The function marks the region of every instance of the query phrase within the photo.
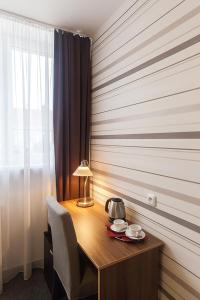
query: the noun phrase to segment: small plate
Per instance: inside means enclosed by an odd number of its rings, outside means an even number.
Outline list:
[[[126,229],[125,234],[126,236],[131,239],[136,240],[140,240],[144,239],[146,235],[144,231],[141,231],[141,235],[138,237],[132,236],[131,237],[128,233]]]
[[[110,227],[111,230],[115,232],[120,233],[125,232],[127,229],[127,227],[123,229],[119,230],[116,230],[116,229],[113,223]]]

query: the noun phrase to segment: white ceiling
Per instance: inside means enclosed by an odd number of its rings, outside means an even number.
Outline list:
[[[74,31],[79,30],[84,33],[90,34],[90,35],[94,34],[97,30],[109,17],[125,0],[0,0],[0,9],[4,10],[43,22],[51,24],[58,27],[63,28]]]

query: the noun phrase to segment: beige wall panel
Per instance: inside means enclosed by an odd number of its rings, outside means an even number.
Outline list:
[[[149,139],[148,137],[144,139],[137,139],[139,138],[131,139],[118,139],[116,136],[116,139],[111,139],[113,140],[101,138],[103,139],[91,139],[91,143],[93,144],[108,145],[113,145],[134,146],[145,147],[166,148],[170,148],[175,149],[173,148],[190,149],[195,149],[199,150],[200,148],[200,139],[189,139],[191,140],[185,139],[157,139]]]
[[[110,163],[116,165],[123,166],[127,168],[131,168],[133,169],[145,171],[166,176],[173,177],[184,180],[187,180],[192,182],[196,182],[200,183],[200,166],[199,162],[187,161],[181,161],[177,160],[175,165],[173,160],[167,158],[165,159],[159,158],[155,158],[151,157],[151,159],[142,157],[138,158],[139,157],[127,157],[126,155],[117,153],[110,153],[93,151],[91,155],[91,159],[97,161],[102,161],[106,163]]]
[[[158,175],[146,172],[142,172],[138,170],[134,170],[128,169],[121,167],[103,163],[99,162],[91,161],[91,167],[95,169],[113,173],[114,174],[118,174],[121,176],[137,181],[137,182],[153,186],[155,186],[154,190],[161,189],[166,193],[170,194],[170,192],[177,193],[177,197],[181,197],[178,195],[186,196],[188,204],[193,203],[200,206],[199,194],[200,196],[200,188],[199,184],[197,184],[168,177]],[[105,179],[106,182],[106,176]]]
[[[160,284],[159,299],[180,299],[195,300],[200,299],[200,99],[200,2],[195,0],[137,0],[129,0],[124,3],[97,32],[93,45],[92,71],[93,73],[92,98],[91,143],[91,166],[94,173],[91,193],[96,200],[104,203],[108,197],[119,197],[124,200],[128,217],[134,222],[141,224],[144,229],[155,235],[163,241],[165,245],[162,251],[162,279]],[[154,193],[157,197],[157,207],[148,206],[147,193]]]
[[[174,16],[172,10],[173,9],[177,10],[176,5],[177,7],[177,4],[182,2],[179,0],[170,0],[166,1],[157,1],[157,5],[151,6],[151,9],[147,10],[146,9],[146,14],[144,14],[140,12],[142,10],[138,10],[138,16],[141,16],[135,19],[137,20],[132,24],[131,31],[129,26],[128,25],[127,29],[123,30],[121,34],[119,33],[111,43],[104,48],[102,48],[101,55],[100,57],[99,53],[97,57],[94,52],[94,58],[93,65],[95,65],[100,62],[102,58],[109,56],[115,50],[120,47],[121,47],[136,35],[139,33],[144,31],[144,29],[148,27],[155,22],[161,17],[159,16],[165,15],[167,11],[168,13],[172,15],[171,17],[173,22],[173,20]],[[159,30],[158,25],[159,24],[160,26],[160,22],[158,20],[158,24],[156,24],[155,29]],[[190,0],[193,2],[194,4],[194,0]],[[196,3],[197,7],[198,3]],[[152,15],[152,11],[154,12]]]
[[[165,70],[161,73],[156,73],[146,77],[140,79],[122,87],[106,93],[102,93],[97,96],[93,96],[93,100],[92,102],[97,112],[103,110],[105,104],[110,108],[109,109],[120,107],[124,105],[133,104],[138,104],[148,100],[155,101],[158,99],[167,96],[172,97],[179,94],[189,93],[193,90],[198,92],[200,85],[200,80],[198,75],[200,71],[200,67],[199,60],[196,58],[192,60],[192,67],[191,62],[187,65],[186,63],[181,65],[176,65],[176,70],[172,69]]]
[[[192,294],[189,289],[188,291],[187,289],[187,285],[185,289],[183,286],[183,285],[177,283],[173,278],[169,276],[164,272],[162,272],[162,282],[164,283],[170,288],[175,291],[176,291],[177,294],[186,299],[194,300],[198,300],[200,296],[200,293],[199,295],[196,293]],[[161,284],[162,286],[162,283]]]

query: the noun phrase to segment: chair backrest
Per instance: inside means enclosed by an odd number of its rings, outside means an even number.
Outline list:
[[[54,197],[48,197],[47,201],[48,207],[48,221],[51,228],[53,245],[53,260],[54,268],[58,275],[61,281],[69,299],[78,299],[78,294],[80,283],[80,271],[79,260],[78,245],[74,228],[71,217],[67,210],[60,205]]]

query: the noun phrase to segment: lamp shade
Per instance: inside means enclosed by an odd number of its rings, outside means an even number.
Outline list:
[[[81,165],[77,168],[73,174],[75,176],[93,176],[93,174],[90,169],[89,169],[87,160],[83,160],[81,163]]]

